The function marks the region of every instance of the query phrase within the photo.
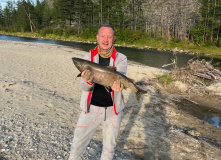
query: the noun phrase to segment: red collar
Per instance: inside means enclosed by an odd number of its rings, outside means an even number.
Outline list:
[[[94,62],[93,58],[98,52],[98,46],[96,46],[95,49],[90,50],[91,54],[91,61]],[[116,56],[117,51],[116,50],[114,46],[113,48],[113,52],[111,56],[114,60],[115,62]]]

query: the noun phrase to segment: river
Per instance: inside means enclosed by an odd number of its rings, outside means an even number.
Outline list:
[[[139,49],[123,47],[116,47],[117,50],[127,56],[128,60],[140,63],[149,66],[158,68],[162,68],[162,65],[171,63],[171,59],[174,59],[174,56],[172,52],[167,52],[152,50]],[[182,100],[179,102],[175,102],[178,107],[179,108],[184,111],[191,115],[208,123],[217,127],[221,127],[221,112],[218,110],[199,105],[187,100]],[[85,51],[88,51],[96,46],[96,44],[79,43],[75,42],[71,42],[55,40],[51,40],[38,38],[32,38],[20,37],[5,35],[0,35],[0,40],[14,41],[27,42],[44,43],[61,45],[73,47],[73,48]],[[190,59],[195,58],[191,55],[185,54],[177,54],[178,63],[177,65],[178,67],[182,67],[186,65],[186,62]],[[212,62],[215,63],[220,62],[221,60],[216,58],[213,58]],[[201,59],[211,60],[211,58],[209,57],[197,57]],[[167,68],[163,68],[170,70],[172,66],[168,66]],[[221,63],[220,66],[218,67],[221,67]]]
[[[160,51],[154,50],[140,49],[124,47],[116,47],[117,51],[121,52],[127,56],[128,60],[140,63],[149,66],[158,68],[162,68],[163,65],[166,64],[172,63],[171,59],[174,59],[174,56],[172,52]],[[88,51],[96,46],[96,44],[81,43],[64,41],[55,40],[51,40],[38,38],[32,38],[20,37],[5,35],[0,35],[0,40],[16,41],[27,42],[44,43],[61,45],[73,47],[73,48],[85,51]],[[195,56],[186,54],[182,54],[178,53],[180,54],[176,54],[177,58],[177,67],[181,67],[185,66],[188,60],[193,58]],[[214,58],[213,57],[212,63],[216,63],[221,61],[220,59]],[[211,60],[211,57],[198,57],[201,59]],[[172,66],[169,66],[164,68],[163,69],[171,70]],[[221,63],[220,66],[218,67],[221,67]]]

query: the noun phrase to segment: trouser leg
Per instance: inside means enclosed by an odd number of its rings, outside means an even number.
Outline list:
[[[117,115],[115,115],[113,111],[113,107],[108,107],[107,111],[106,109],[106,114],[107,116],[105,122],[104,120],[102,124],[103,130],[103,148],[101,158],[101,160],[111,160],[113,159],[115,147],[117,143],[117,138],[119,134],[120,130],[120,125],[122,117],[122,112]]]
[[[81,157],[86,148],[90,142],[96,130],[99,126],[101,122],[99,122],[99,109],[98,107],[93,110],[92,107],[91,108],[90,112],[86,114],[83,112],[80,114],[77,125],[74,132],[74,136],[72,144],[70,153],[69,160],[81,160]]]

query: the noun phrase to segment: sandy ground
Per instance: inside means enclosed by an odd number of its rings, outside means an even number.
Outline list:
[[[57,45],[17,42],[0,41],[0,110],[1,114],[0,133],[0,159],[16,160],[27,159],[31,160],[40,159],[50,160],[55,159],[67,159],[69,154],[70,147],[74,129],[80,112],[79,105],[81,91],[78,78],[76,78],[79,72],[73,64],[71,58],[76,57],[83,58],[86,52],[80,51],[70,47],[61,46]],[[124,94],[126,102],[126,106],[122,123],[121,131],[114,159],[117,160],[126,159],[131,160],[135,159],[154,160],[185,160],[189,159],[212,160],[218,160],[221,156],[221,129],[210,125],[187,114],[181,111],[171,102],[169,98],[163,96],[160,90],[150,84],[139,86],[148,91],[139,102],[136,100],[129,89],[124,90]],[[127,76],[137,81],[149,82],[158,75],[162,75],[165,71],[129,62],[128,71]],[[83,156],[83,159],[87,159],[94,160],[99,159],[102,147],[102,129],[100,126],[94,137]]]

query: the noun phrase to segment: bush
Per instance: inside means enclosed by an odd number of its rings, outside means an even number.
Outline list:
[[[58,36],[62,36],[63,32],[63,30],[58,28],[53,30],[53,34]]]
[[[53,29],[51,27],[47,27],[45,28],[40,31],[40,35],[42,36],[46,36],[48,34],[52,34],[53,33]]]
[[[194,44],[198,45],[199,46],[203,44],[204,43],[203,40],[203,32],[204,34],[203,27],[199,25],[194,27],[193,28],[190,33],[193,37],[193,40]]]
[[[160,81],[159,82],[165,85],[169,85],[173,80],[170,74],[164,74],[156,78]]]
[[[0,27],[0,31],[4,31],[4,28],[1,24]]]
[[[117,39],[117,41],[128,42],[132,42],[132,36],[133,32],[129,29],[127,28],[123,30],[121,29],[116,28],[118,29],[115,29],[115,33],[117,37],[116,41]]]
[[[145,33],[142,33],[144,32],[140,30],[136,30],[132,35],[132,41],[137,41],[145,39],[144,38]]]
[[[65,29],[64,32],[65,37],[73,36],[74,34],[74,29],[70,27],[69,27]]]
[[[83,31],[84,32],[80,34],[80,38],[81,37],[85,39],[91,38],[95,38],[97,33],[97,28],[93,27],[89,27],[87,28]]]
[[[221,47],[221,38],[219,38],[219,39],[216,45],[218,46],[216,47]]]
[[[157,41],[163,41],[164,40],[162,36],[158,36],[154,39]]]
[[[176,38],[172,38],[172,42],[175,43],[180,43],[182,41],[180,39]]]

